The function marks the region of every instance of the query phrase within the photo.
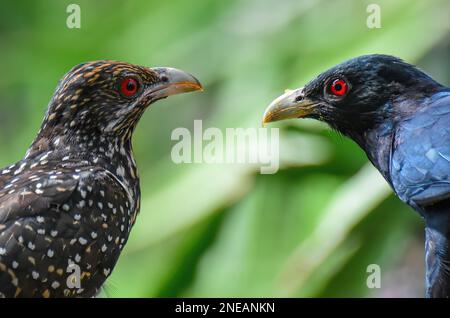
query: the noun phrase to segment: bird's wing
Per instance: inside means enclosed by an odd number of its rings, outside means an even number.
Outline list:
[[[89,183],[93,188],[95,185],[108,186],[113,194],[118,191],[124,191],[127,195],[126,200],[131,200],[130,195],[126,189],[114,175],[108,171],[101,168],[88,166],[82,169],[68,168],[50,168],[44,167],[36,171],[32,169],[20,171],[16,175],[14,170],[10,171],[10,174],[0,178],[0,224],[4,224],[13,220],[48,213],[52,210],[56,210],[71,198],[72,194],[79,184],[80,179],[84,179],[84,183]]]
[[[68,199],[76,187],[80,176],[72,171],[64,173],[56,173],[56,171],[49,171],[41,170],[39,173],[31,170],[22,172],[19,176],[14,176],[4,183],[0,192],[0,225],[20,218],[38,215],[62,204]]]
[[[399,197],[405,201],[423,207],[450,198],[450,93],[439,93],[431,99],[429,107],[401,124],[397,131],[394,149],[391,162],[391,175],[394,187]]]
[[[59,275],[66,275],[67,260],[71,259],[77,261],[77,257],[83,257],[84,264],[91,264],[89,280],[84,281],[84,288],[94,291],[94,286],[100,286],[107,276],[103,271],[103,265],[110,271],[117,259],[111,258],[106,264],[99,264],[99,253],[93,251],[109,242],[107,235],[95,231],[95,240],[90,231],[102,226],[102,222],[107,222],[109,237],[116,239],[121,233],[120,226],[114,227],[124,215],[117,208],[117,213],[109,213],[110,208],[107,204],[117,198],[123,205],[128,204],[128,198],[121,184],[106,170],[93,167],[86,167],[82,169],[43,169],[25,169],[16,175],[12,170],[0,191],[0,263],[7,267],[0,267],[0,294],[11,295],[20,292],[26,297],[49,295],[45,290],[40,290],[45,284],[37,284],[37,280],[14,281],[14,276],[21,277],[18,273],[25,272],[29,275],[39,275],[39,281],[46,280],[50,282],[62,280]],[[73,245],[74,239],[78,245],[77,255],[67,247]],[[63,296],[61,288],[50,292],[59,297]],[[50,266],[62,270],[59,274],[55,271],[50,272],[46,269]],[[109,248],[104,254],[114,252],[113,248]],[[93,252],[85,252],[88,246]],[[104,202],[102,209],[97,206]],[[7,273],[16,273],[13,277]],[[108,217],[108,221],[104,221],[104,217]],[[89,271],[84,266],[82,270]]]

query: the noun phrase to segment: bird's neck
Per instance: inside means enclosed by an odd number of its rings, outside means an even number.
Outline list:
[[[104,135],[94,134],[87,136],[79,135],[75,138],[71,134],[61,135],[54,139],[37,139],[28,150],[25,160],[40,162],[44,160],[56,162],[59,167],[66,168],[80,169],[92,167],[101,168],[110,172],[125,189],[131,197],[132,207],[137,212],[140,207],[140,190],[139,175],[136,163],[133,156],[132,141],[131,142],[132,131],[127,135]]]
[[[124,185],[132,191],[137,200],[139,196],[139,176],[135,160],[133,156],[132,141],[132,130],[119,134],[101,134],[97,133],[83,134],[72,134],[68,133],[54,136],[42,134],[39,134],[28,150],[24,160],[42,160],[45,156],[45,160],[59,162],[60,165],[70,167],[75,165],[83,167],[83,165],[100,167],[109,171]]]
[[[391,119],[385,119],[379,124],[368,130],[360,131],[354,131],[348,136],[352,139],[364,150],[368,158],[372,163],[380,172],[389,184],[391,184],[390,173],[389,174],[390,166],[390,160],[392,148],[395,138],[395,121]]]

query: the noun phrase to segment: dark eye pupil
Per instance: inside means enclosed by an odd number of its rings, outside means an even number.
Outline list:
[[[135,87],[135,85],[133,81],[131,80],[129,80],[126,87],[128,91],[134,91]]]
[[[338,91],[341,91],[342,89],[342,85],[338,83],[338,84],[335,85],[335,89]]]

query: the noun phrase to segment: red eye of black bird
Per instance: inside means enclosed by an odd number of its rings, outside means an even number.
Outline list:
[[[138,91],[139,87],[139,84],[137,80],[133,78],[126,78],[122,80],[120,84],[120,90],[121,94],[127,97],[131,97],[135,95]]]
[[[331,93],[336,96],[342,96],[346,94],[348,89],[348,86],[345,80],[341,79],[335,79],[331,84],[330,89]]]

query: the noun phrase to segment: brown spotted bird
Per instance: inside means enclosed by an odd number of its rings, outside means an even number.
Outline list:
[[[193,76],[173,68],[150,68],[114,61],[96,61],[78,65],[66,74],[60,82],[50,102],[41,129],[23,159],[18,162],[0,170],[0,297],[94,297],[113,269],[126,242],[140,207],[140,190],[138,173],[132,150],[132,134],[139,120],[147,107],[156,101],[175,94],[201,90],[201,85]]]

